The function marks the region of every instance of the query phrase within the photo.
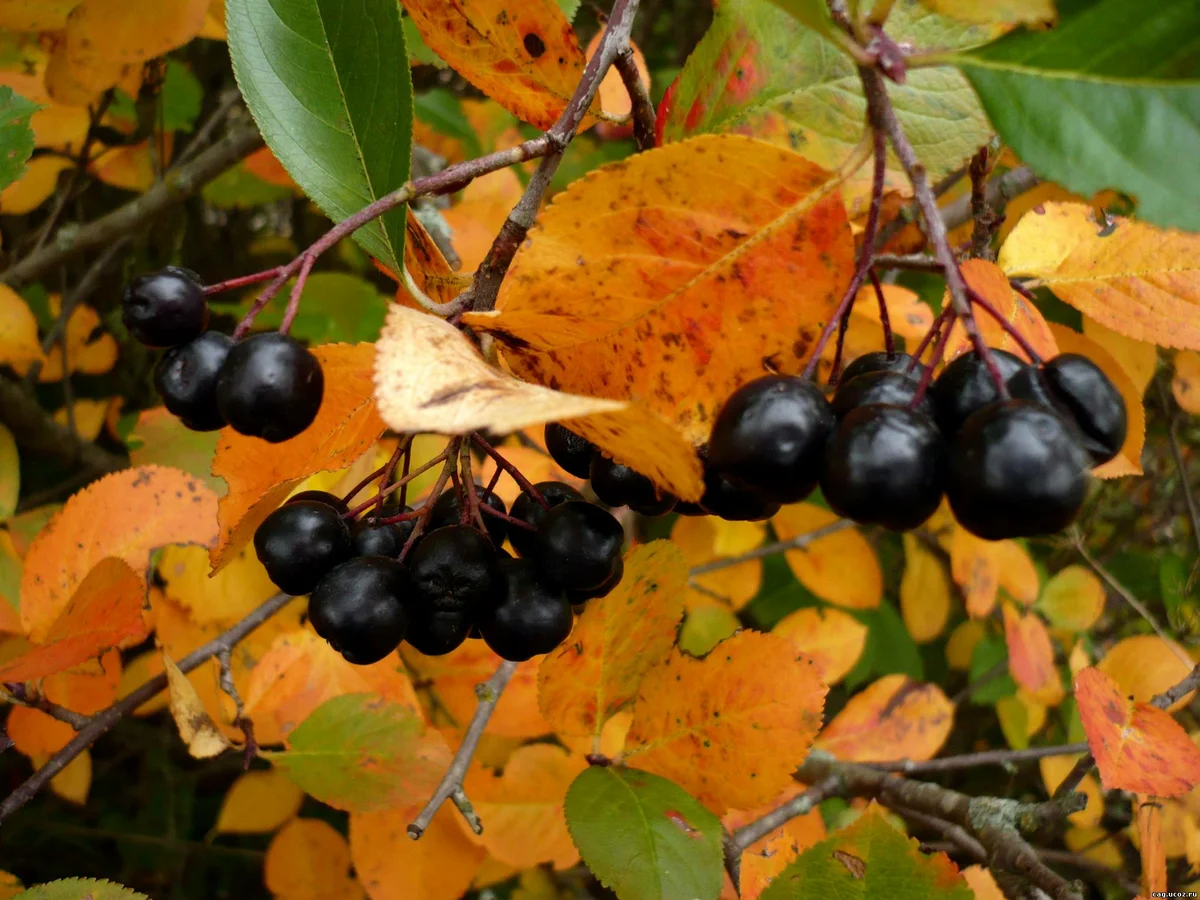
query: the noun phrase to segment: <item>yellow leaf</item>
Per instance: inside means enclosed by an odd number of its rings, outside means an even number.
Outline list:
[[[196,545],[174,545],[165,549],[159,559],[158,572],[164,581],[167,595],[180,603],[194,620],[201,623],[214,622],[232,625],[277,592],[251,547],[243,547],[228,565],[210,578],[210,560],[206,549]]]
[[[1053,0],[920,0],[923,5],[935,12],[961,21],[975,24],[1024,25],[1051,26],[1057,21],[1057,14]]]
[[[276,834],[268,847],[264,864],[266,886],[278,900],[363,900],[364,890],[350,875],[351,853],[347,842],[331,825],[320,819],[293,819]]]
[[[95,334],[101,324],[100,315],[91,307],[81,303],[75,307],[68,320],[64,338],[67,345],[71,371],[87,374],[104,374],[112,368],[118,358],[118,346],[112,335],[105,332]],[[42,360],[43,364],[37,379],[42,383],[58,381],[64,377],[62,347],[56,344]],[[57,316],[61,306],[61,298],[56,294],[50,294],[50,311]],[[15,366],[22,375],[28,371],[29,364],[23,363]]]
[[[459,824],[459,814],[451,804],[445,804],[438,812],[419,841],[413,841],[405,831],[417,811],[407,808],[367,813],[352,813],[350,817],[350,841],[355,869],[372,900],[457,900],[466,893],[486,854],[485,848],[466,834],[465,827]]]
[[[170,3],[148,5],[132,4],[124,0],[84,0],[70,14],[66,30],[67,51],[74,59],[90,60],[95,54],[102,54],[105,59],[123,63],[139,63],[162,55],[186,43],[199,33],[208,10],[209,0],[176,0]]]
[[[902,536],[905,555],[905,566],[900,587],[900,602],[903,619],[910,634],[917,643],[926,643],[941,635],[945,628],[949,617],[951,600],[949,578],[941,561],[914,536],[907,533]]]
[[[765,525],[759,522],[726,522],[711,516],[679,516],[672,527],[671,540],[682,551],[689,569],[724,557],[737,556],[761,544],[766,532]],[[688,580],[687,602],[689,609],[710,605],[717,597],[736,610],[748,603],[760,590],[762,575],[762,560],[751,560],[708,573],[692,576]]]
[[[641,681],[624,758],[633,765],[672,780],[718,814],[729,807],[753,807],[768,800],[786,786],[797,759],[802,759],[820,725],[825,689],[814,662],[797,654],[789,641],[774,635],[743,631],[718,645],[704,660],[696,660],[675,651]]]
[[[1085,808],[1069,815],[1068,820],[1076,827],[1088,829],[1099,827],[1104,813],[1104,797],[1099,783],[1094,774],[1088,773],[1075,790],[1084,794],[1088,800]],[[1047,794],[1051,796],[1072,770],[1079,759],[1078,755],[1042,757],[1039,761],[1039,768]]]
[[[50,147],[68,153],[78,154],[89,128],[90,118],[86,108],[61,105],[52,103],[35,112],[31,118],[30,123],[35,135],[36,147]]]
[[[66,25],[68,15],[80,0],[0,0],[0,29],[16,32],[39,31],[58,31]]]
[[[904,758],[916,760],[930,759],[937,755],[949,734],[953,724],[954,706],[936,684],[915,684],[906,675],[896,674],[883,677],[853,697],[824,729],[817,741],[817,746],[846,761],[880,761]]]
[[[298,813],[304,798],[304,792],[289,778],[278,770],[273,768],[268,770],[246,772],[233,783],[224,797],[214,833],[252,834],[274,832]]]
[[[1072,679],[1079,674],[1079,672],[1091,665],[1092,661],[1085,646],[1082,637],[1076,641],[1076,642],[1069,655],[1068,660],[1068,666],[1071,673]]]
[[[1133,385],[1139,398],[1143,396],[1156,370],[1158,361],[1158,350],[1154,343],[1132,339],[1109,328],[1087,316],[1082,316],[1083,334],[1106,351],[1125,371]]]
[[[64,800],[79,806],[86,804],[92,780],[92,759],[89,751],[85,749],[81,754],[76,757],[51,779],[50,786],[52,792]]]
[[[1189,351],[1183,351],[1175,354],[1173,364],[1172,393],[1180,408],[1189,414],[1200,415],[1200,353]]]
[[[117,698],[123,699],[151,678],[156,676],[164,670],[160,654],[154,650],[147,650],[135,657],[125,664],[118,687]],[[164,689],[135,709],[133,715],[141,717],[151,715],[167,707],[169,703],[168,692]]]
[[[710,601],[706,603],[698,602],[690,604],[676,643],[680,650],[690,655],[698,657],[704,656],[721,641],[733,635],[742,625],[730,606]]]
[[[0,519],[6,519],[16,511],[20,491],[20,463],[18,450],[14,437],[7,427],[0,425]]]
[[[1002,540],[992,544],[998,569],[997,574],[998,586],[1014,599],[1023,605],[1028,606],[1035,602],[1038,596],[1040,585],[1039,575],[1031,557],[1021,544],[1013,540]]]
[[[785,558],[794,575],[805,587],[824,600],[846,608],[865,609],[877,607],[882,599],[882,575],[875,551],[859,530],[850,527],[818,539],[804,548],[787,551]],[[833,513],[810,502],[783,507],[771,521],[777,535],[781,541],[788,541],[831,524],[839,518]]]
[[[1184,649],[1174,642],[1168,642],[1154,635],[1137,635],[1117,641],[1099,661],[1095,667],[1115,681],[1123,696],[1130,697],[1136,702],[1149,702],[1153,696],[1166,690],[1183,680],[1192,668],[1191,660]],[[1192,691],[1169,709],[1174,712],[1190,702]]]
[[[986,626],[980,621],[976,619],[971,619],[960,623],[952,632],[947,642],[946,652],[947,662],[951,669],[962,671],[969,670],[974,649],[978,643],[986,634]]]
[[[164,653],[163,660],[168,679],[169,705],[181,738],[187,746],[189,754],[196,758],[205,759],[218,755],[231,746],[230,742],[223,736],[208,714],[195,688],[174,662]]]
[[[1177,348],[1200,349],[1200,235],[1169,229],[1162,229],[1131,219],[1111,217],[1107,225],[1097,221],[1095,211],[1085,204],[1048,202],[1041,213],[1024,216],[1000,250],[999,264],[1009,276],[1030,276],[1051,289],[1061,299],[1112,330],[1131,338]]]
[[[992,304],[1001,315],[1024,336],[1043,357],[1050,358],[1058,353],[1054,337],[1048,328],[1048,324],[1036,306],[1012,288],[1006,275],[997,265],[985,259],[967,259],[961,266],[962,273],[969,287]],[[1028,355],[994,317],[981,309],[976,314],[976,323],[985,343],[989,346],[1007,351],[1028,361]],[[945,350],[945,360],[949,361],[971,349],[972,343],[960,321],[955,324]],[[950,302],[948,287],[943,300],[943,307]]]
[[[1124,855],[1108,831],[1102,828],[1081,829],[1076,827],[1069,827],[1064,835],[1064,842],[1068,849],[1112,869],[1120,870],[1127,864]]]
[[[59,174],[64,170],[72,167],[72,161],[59,156],[48,155],[31,159],[26,165],[24,172],[20,178],[0,191],[0,213],[7,215],[25,215],[40,206],[56,189]]]
[[[1096,576],[1088,569],[1079,565],[1071,565],[1059,571],[1047,583],[1038,602],[1037,607],[1054,627],[1076,632],[1086,631],[1093,625],[1103,612],[1106,596],[1104,587]]]
[[[963,869],[961,874],[974,895],[975,900],[1006,900],[1005,896],[997,884],[990,870],[981,865],[972,865]]]
[[[836,608],[810,608],[795,610],[778,622],[772,630],[773,634],[786,638],[798,652],[812,659],[820,671],[822,681],[827,685],[837,684],[856,664],[865,646],[868,628],[848,613]]]
[[[6,285],[0,285],[0,364],[16,366],[21,363],[29,363],[41,357],[41,352],[36,318],[24,300],[11,288]],[[0,196],[0,209],[4,208]]]
[[[1029,694],[1024,688],[1019,688],[1017,694],[1000,698],[995,705],[996,712],[1007,743],[1012,749],[1026,749],[1029,745],[1029,738],[1044,726],[1047,716],[1047,707]]]
[[[543,659],[538,674],[538,700],[546,721],[560,734],[598,736],[606,720],[632,702],[647,671],[666,657],[674,641],[683,609],[683,592],[688,568],[677,548],[669,542],[658,541],[636,547],[625,559],[625,575],[617,588],[605,597],[588,602],[568,641]]]
[[[99,435],[104,426],[111,403],[107,400],[81,399],[74,402],[73,409],[76,432],[84,441],[94,441]],[[66,408],[60,408],[54,412],[52,417],[55,422],[66,427],[69,421]]]

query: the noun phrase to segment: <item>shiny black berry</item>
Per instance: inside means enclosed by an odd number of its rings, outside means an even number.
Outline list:
[[[345,562],[332,569],[318,583],[309,600],[308,617],[316,632],[349,662],[359,666],[377,662],[395,650],[405,637],[407,626],[404,598],[407,582],[404,568],[398,561],[380,556],[363,556]]]
[[[566,595],[569,602],[572,606],[581,605],[592,599],[597,599],[608,595],[618,586],[623,578],[625,569],[623,559],[618,557],[615,563],[612,574],[607,580],[597,587],[589,590],[569,591]]]
[[[217,407],[216,387],[219,374],[233,343],[229,336],[215,331],[208,331],[191,341],[166,351],[155,368],[154,382],[166,408],[191,430],[210,431],[223,427],[225,423]]]
[[[324,379],[320,364],[316,357],[292,337],[275,332],[252,335],[231,349],[217,382],[217,406],[225,420],[239,433],[264,439],[273,443],[285,441],[303,432],[315,419],[323,397]]]
[[[159,348],[174,347],[194,340],[204,331],[208,320],[208,307],[202,286],[192,273],[177,267],[168,267],[160,271],[135,277],[130,281],[124,293],[122,317],[125,326],[138,341],[150,347]]]
[[[627,506],[637,509],[655,510],[665,507],[661,512],[648,512],[647,515],[659,515],[674,506],[675,498],[671,495],[659,492],[650,478],[629,467],[597,453],[593,458],[590,473],[590,480],[593,491],[602,502],[611,507]]]
[[[730,521],[755,521],[768,519],[779,511],[781,503],[765,498],[759,492],[736,487],[724,478],[710,469],[706,469],[704,475],[705,490],[699,505],[708,513]]]
[[[991,404],[968,418],[953,443],[948,472],[947,495],[956,520],[967,530],[980,537],[991,540],[1051,534],[1062,530],[1074,520],[1086,498],[1089,457],[1079,442],[1076,430],[1051,410],[1021,399]]]
[[[457,494],[453,489],[446,489],[438,498],[433,507],[427,527],[432,530],[450,525],[463,524],[463,510]],[[504,542],[508,532],[507,523],[498,517],[481,511],[481,515],[488,534],[495,546],[500,547]],[[477,484],[476,491],[481,506],[485,505],[501,514],[507,514],[507,509],[503,500],[493,492]],[[476,521],[472,519],[464,523],[478,528]]]
[[[525,491],[514,501],[510,516],[533,526],[533,530],[512,526],[509,530],[509,540],[518,553],[527,558],[535,551],[536,533],[549,509],[544,507]],[[568,501],[584,501],[584,496],[577,490],[564,482],[546,481],[533,485],[550,509]]]
[[[919,380],[925,368],[923,364],[917,363],[910,354],[896,351],[890,357],[886,351],[876,351],[859,356],[847,365],[839,375],[838,383],[843,384],[858,376],[872,372],[890,372],[906,375]]]
[[[476,529],[463,525],[450,525],[430,531],[408,557],[415,620],[427,612],[447,612],[471,617],[479,609],[494,605],[499,599],[503,586],[497,553],[489,539]]]
[[[1127,431],[1127,412],[1125,403],[1118,389],[1098,366],[1085,356],[1067,353],[1056,356],[1042,365],[1042,373],[1053,396],[1068,411],[1084,438],[1084,445],[1097,465],[1114,458],[1124,444]]]
[[[551,584],[569,591],[596,589],[610,578],[619,559],[624,539],[623,529],[615,517],[599,506],[587,502],[569,501],[552,508],[542,520],[533,554],[541,574]]]
[[[756,491],[769,501],[777,503],[797,502],[810,494],[818,481],[824,446],[834,426],[834,415],[822,391],[809,380],[792,376],[771,375],[757,379],[739,388],[725,401],[714,422],[708,449],[707,468],[737,489]],[[710,504],[702,500],[701,504],[711,510]]]
[[[349,506],[339,497],[329,492],[317,490],[307,490],[298,493],[286,501],[287,504],[308,501],[313,501],[323,503],[336,509],[340,514],[345,515],[349,510]]]
[[[273,583],[286,593],[296,595],[309,594],[325,574],[352,555],[351,537],[346,522],[335,508],[324,503],[312,501],[288,502],[270,514],[256,530],[253,541],[257,556],[264,566]]]
[[[919,387],[919,380],[890,371],[877,371],[866,373],[840,383],[835,394],[832,405],[835,414],[839,419],[855,408],[872,405],[884,405],[910,407]],[[934,416],[934,407],[927,391],[913,409],[929,417]]]
[[[362,557],[379,556],[393,558],[398,557],[413,529],[416,520],[408,520],[399,523],[383,524],[376,524],[365,518],[354,523],[351,529],[353,547],[355,555]]]
[[[672,494],[663,492],[653,502],[631,505],[630,509],[642,516],[651,517],[657,517],[674,511],[679,499]]]
[[[419,613],[411,612],[407,632],[406,639],[409,644],[425,656],[438,656],[447,654],[458,648],[471,634],[473,627],[471,618],[465,614],[433,610],[424,610]]]
[[[970,415],[984,406],[1001,399],[999,390],[984,360],[973,350],[963,354],[948,364],[932,385],[930,392],[936,411],[936,421],[943,434],[950,440]],[[1002,381],[1006,382],[1028,365],[1018,357],[1003,350],[992,349],[992,353]]]
[[[937,508],[943,494],[946,448],[939,430],[929,417],[903,407],[885,406],[864,406],[847,413],[830,441],[821,482],[822,492],[831,509],[841,515],[865,524],[875,524],[898,531],[914,528],[926,520]]]
[[[505,582],[505,594],[500,603],[485,612],[479,619],[479,629],[489,648],[503,659],[520,662],[551,651],[570,635],[573,622],[572,608],[561,590],[549,586],[541,579],[534,563],[524,559],[503,560],[502,568]]]
[[[557,423],[549,423],[545,426],[544,435],[547,450],[559,467],[570,474],[580,478],[588,478],[593,457],[598,453],[594,444],[572,431]]]

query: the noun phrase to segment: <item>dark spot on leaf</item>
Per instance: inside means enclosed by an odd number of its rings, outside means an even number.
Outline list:
[[[545,53],[546,47],[545,43],[538,35],[531,32],[525,35],[523,39],[523,45],[532,58],[537,59]]]
[[[856,880],[861,880],[865,873],[866,864],[862,859],[840,850],[834,850],[831,855],[833,859],[841,863]]]

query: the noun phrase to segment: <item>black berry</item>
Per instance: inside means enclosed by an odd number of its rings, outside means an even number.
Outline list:
[[[910,407],[919,387],[919,380],[890,371],[877,371],[866,373],[840,383],[833,400],[832,405],[835,415],[840,419],[853,409],[870,405],[882,405]],[[935,412],[927,391],[913,409],[931,418]]]
[[[773,375],[757,379],[734,391],[721,408],[713,424],[707,458],[708,468],[735,488],[756,491],[768,500],[777,503],[797,502],[809,494],[817,483],[824,446],[834,425],[834,416],[827,400],[819,388],[807,379]],[[721,516],[710,504],[702,500],[701,504]]]
[[[480,617],[479,629],[487,645],[500,657],[510,661],[521,662],[554,649],[570,634],[573,622],[571,607],[561,590],[553,589],[540,580],[534,564],[528,559],[503,560],[502,567],[505,580],[505,592],[503,600]]]
[[[632,510],[640,515],[648,517],[658,517],[673,511],[678,502],[678,498],[669,493],[661,493],[653,502],[631,505]]]
[[[936,420],[943,434],[950,440],[970,415],[984,406],[1000,399],[1000,393],[983,359],[974,351],[968,351],[949,363],[935,381],[930,391],[936,411]],[[992,352],[1002,381],[1006,382],[1028,365],[1023,360],[1006,351],[993,349]]]
[[[463,510],[457,494],[452,488],[442,492],[433,506],[427,527],[431,529],[441,528],[450,525],[463,524]],[[495,546],[499,547],[504,543],[508,530],[507,523],[498,517],[481,511],[481,515],[488,534]],[[477,484],[476,489],[479,502],[502,514],[507,514],[505,502],[493,492]],[[464,523],[477,528],[477,522],[473,519]]]
[[[844,417],[829,444],[821,485],[825,499],[834,511],[857,522],[875,524],[897,531],[914,528],[926,520],[938,507],[943,493],[946,449],[940,432],[928,417],[907,408],[891,406],[866,406],[853,410]]]
[[[545,426],[544,435],[547,450],[559,467],[570,474],[580,478],[588,478],[593,457],[598,453],[594,444],[572,431],[557,423],[549,423]]]
[[[403,600],[406,587],[405,567],[394,560],[379,556],[363,556],[340,564],[327,573],[319,582],[309,599],[308,616],[317,634],[326,639],[347,661],[357,665],[366,665],[377,662],[395,650],[406,635],[407,619]]]
[[[755,521],[767,519],[779,511],[780,503],[765,498],[758,492],[736,487],[718,474],[706,468],[704,475],[705,490],[699,505],[708,513],[730,521]]]
[[[664,512],[674,505],[674,498],[668,494],[661,495],[650,478],[631,468],[597,453],[593,458],[590,473],[590,480],[593,491],[602,502],[611,507],[625,506],[653,510],[665,505]],[[647,514],[658,515],[663,513],[652,512]]]
[[[284,592],[294,595],[310,593],[325,574],[352,555],[350,532],[345,521],[335,508],[319,501],[288,502],[270,514],[254,533],[254,545],[258,559],[263,563],[271,580]]]
[[[270,332],[251,336],[231,349],[217,383],[217,405],[225,420],[239,433],[264,439],[273,443],[285,441],[303,432],[314,420],[322,402],[324,383],[322,370],[317,358],[298,342],[287,335]]]
[[[356,522],[351,529],[353,550],[356,555],[362,557],[380,556],[393,558],[398,557],[413,529],[415,520],[408,520],[399,523],[385,524],[376,524],[369,520],[364,519]]]
[[[216,387],[219,374],[233,344],[230,336],[209,330],[188,343],[167,350],[157,364],[154,375],[154,383],[167,409],[181,420],[186,427],[198,431],[211,431],[223,427],[225,422],[217,407]]]
[[[576,591],[597,588],[611,578],[624,541],[624,532],[616,518],[600,507],[586,502],[568,501],[553,508],[544,517],[538,532],[534,555],[540,572],[547,581],[565,590]]]
[[[307,490],[298,493],[286,501],[287,504],[308,501],[313,501],[323,503],[336,509],[340,514],[345,515],[349,510],[349,506],[339,497],[331,493],[318,490]]]
[[[1052,411],[1022,399],[991,404],[968,418],[955,440],[949,463],[947,493],[953,513],[960,524],[973,534],[991,540],[1049,534],[1060,531],[1074,520],[1086,496],[1089,461],[1074,429]]]
[[[471,618],[464,614],[432,610],[425,610],[418,614],[414,613],[410,617],[406,638],[407,642],[425,656],[438,656],[447,654],[458,648],[470,635],[473,628]]]
[[[139,342],[154,348],[174,347],[194,340],[204,331],[208,320],[208,307],[202,286],[192,273],[177,267],[168,267],[160,271],[133,278],[125,289],[122,318],[126,327]]]
[[[872,372],[891,372],[908,376],[920,380],[926,366],[918,362],[909,354],[895,351],[890,357],[886,351],[874,351],[858,357],[847,365],[839,375],[838,383],[843,384],[858,376]]]
[[[567,592],[567,598],[572,606],[581,605],[592,599],[596,599],[609,595],[620,583],[624,574],[624,563],[622,558],[618,557],[615,563],[612,575],[598,587],[589,590],[571,591]]]
[[[480,609],[495,605],[503,588],[497,553],[488,538],[477,530],[465,525],[450,525],[430,531],[408,557],[415,619],[421,619],[426,612],[445,612],[471,617]]]
[[[584,497],[578,490],[563,482],[546,481],[533,485],[550,508],[569,501],[584,501]],[[530,524],[536,529],[540,527],[545,516],[549,510],[541,505],[528,492],[524,492],[514,501],[511,513],[512,517]],[[513,526],[509,530],[509,540],[518,553],[525,557],[529,556],[535,551],[536,531]]]
[[[1043,365],[1042,372],[1052,394],[1070,415],[1084,437],[1084,444],[1095,464],[1101,464],[1115,457],[1125,442],[1127,430],[1127,409],[1120,392],[1100,368],[1085,356],[1067,353],[1054,357]]]

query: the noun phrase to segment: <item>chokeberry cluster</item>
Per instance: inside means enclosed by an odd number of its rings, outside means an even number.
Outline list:
[[[714,420],[706,461],[704,509],[723,516],[714,484],[758,499],[769,516],[780,504],[800,501],[818,485],[832,510],[857,522],[898,530],[914,529],[932,515],[945,495],[958,522],[972,533],[990,540],[1055,533],[1073,522],[1086,496],[1089,468],[1115,457],[1125,440],[1126,410],[1119,392],[1098,367],[1084,356],[1065,353],[1036,366],[997,349],[987,361],[972,351],[951,362],[925,392],[929,374],[913,357],[900,353],[871,353],[849,364],[831,402],[810,380],[789,376],[767,376],[744,385],[730,396]]]
[[[148,347],[165,350],[155,369],[154,382],[168,410],[192,430],[211,431],[228,425],[238,432],[276,443],[295,437],[312,423],[322,402],[324,381],[320,361],[301,344],[286,334],[274,332],[255,334],[237,342],[223,333],[206,330],[210,314],[203,286],[196,274],[175,266],[133,278],[125,290],[122,319],[132,335]]]
[[[309,594],[309,617],[316,631],[351,663],[370,664],[384,658],[404,641],[426,656],[448,654],[470,637],[482,638],[500,657],[518,662],[553,650],[568,637],[573,625],[573,607],[610,592],[622,579],[623,528],[612,514],[590,502],[566,483],[546,482],[528,487],[507,511],[504,501],[483,485],[475,485],[473,505],[460,489],[446,490],[417,510],[386,504],[355,521],[343,501],[318,491],[298,494],[270,515],[256,531],[253,542],[259,559],[278,588],[293,595]],[[476,506],[486,527],[479,528],[471,507]],[[507,539],[520,556],[514,557],[502,547]]]

